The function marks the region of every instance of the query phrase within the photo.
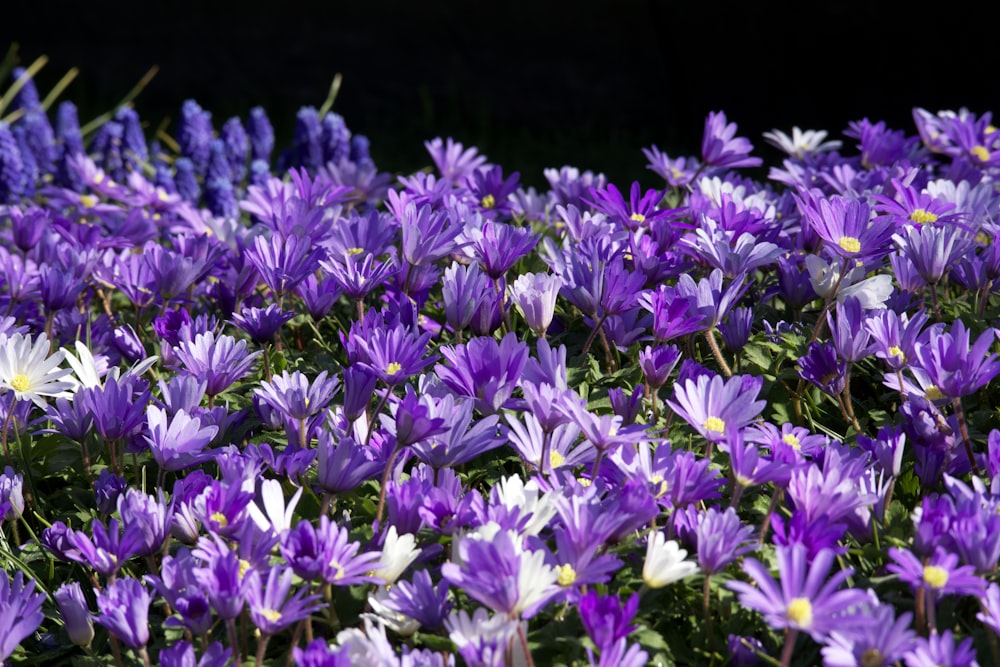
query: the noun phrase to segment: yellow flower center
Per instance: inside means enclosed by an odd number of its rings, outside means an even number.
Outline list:
[[[487,194],[482,198],[480,203],[483,208],[487,209],[491,209],[496,206],[496,202],[495,197],[491,194]]]
[[[679,169],[675,168],[671,168],[671,173],[672,177],[676,180],[680,180],[683,174],[682,173]]]
[[[98,199],[95,195],[86,194],[85,195],[81,195],[80,200],[81,205],[85,208],[89,208],[94,206],[98,203]]]
[[[806,598],[794,598],[790,603],[787,610],[787,618],[801,628],[807,628],[811,626],[813,615],[811,602]]]
[[[634,222],[641,223],[645,222],[646,218],[643,214],[637,212],[630,215],[630,220]]]
[[[715,416],[710,416],[704,421],[703,428],[708,431],[723,433],[725,429],[725,421]]]
[[[354,256],[355,255],[359,255],[363,253],[364,252],[363,248],[357,247],[352,247],[347,250],[347,254]]]
[[[392,362],[387,365],[386,370],[387,375],[394,375],[401,372],[402,368],[401,364],[398,362]]]
[[[932,588],[937,589],[943,588],[947,584],[949,577],[948,573],[945,569],[938,566],[929,565],[924,567],[923,578],[924,583]]]
[[[222,513],[217,511],[210,515],[210,519],[218,524],[221,528],[225,528],[228,524],[228,520],[226,516]]]
[[[657,474],[652,476],[650,479],[650,483],[655,487],[656,491],[655,496],[658,498],[664,496],[668,490],[668,484],[662,476]]]
[[[847,252],[852,253],[860,252],[861,248],[861,244],[857,238],[845,236],[839,239],[838,244],[841,248]]]
[[[576,579],[576,573],[572,566],[568,563],[557,567],[558,572],[557,583],[563,587],[568,587],[575,583]]]
[[[876,648],[869,648],[863,652],[859,663],[861,667],[882,667],[885,663],[885,656]]]
[[[581,487],[588,487],[592,484],[592,480],[585,478],[577,478],[577,482],[579,483]]]
[[[18,392],[24,392],[28,390],[30,386],[30,382],[27,376],[23,374],[16,374],[10,381],[11,388]]]
[[[920,224],[932,223],[936,222],[938,218],[936,214],[929,212],[922,208],[919,208],[910,213],[909,219],[913,222]]]
[[[800,448],[800,439],[793,434],[789,433],[790,434],[785,434],[782,438],[782,442],[788,445],[794,449],[799,450]]]
[[[266,609],[262,611],[262,615],[270,621],[273,622],[277,622],[282,616],[281,612],[273,609]]]
[[[989,160],[990,156],[990,152],[986,147],[981,145],[977,145],[970,150],[971,155],[975,158],[981,162],[985,162]]]
[[[339,580],[343,578],[345,574],[345,570],[342,565],[334,560],[330,561],[330,566],[335,572],[334,579]]]
[[[978,244],[983,246],[987,246],[991,245],[992,241],[992,237],[988,234],[982,231],[976,234],[975,240]]]
[[[241,581],[243,578],[251,568],[251,565],[249,561],[245,559],[239,559],[239,577]]]
[[[550,468],[556,468],[562,465],[565,461],[565,457],[560,454],[561,453],[554,451],[550,451]]]
[[[893,356],[899,357],[900,361],[905,362],[906,360],[905,354],[903,352],[898,346],[891,346],[888,350],[889,354]]]
[[[932,385],[925,390],[925,399],[932,401],[936,401],[941,400],[945,398],[945,396],[941,390],[936,386]]]

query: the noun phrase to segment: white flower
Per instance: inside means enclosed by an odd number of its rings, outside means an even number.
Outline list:
[[[835,140],[823,142],[829,132],[821,130],[802,130],[797,126],[793,128],[791,137],[776,128],[769,132],[764,132],[763,136],[766,141],[791,156],[801,159],[807,155],[841,148],[842,142]]]
[[[548,494],[542,494],[538,482],[532,478],[527,484],[517,475],[500,479],[498,486],[494,488],[498,501],[508,508],[520,508],[524,517],[528,515],[532,517],[522,531],[522,535],[534,535],[540,532],[556,514],[557,510]]]
[[[863,309],[883,308],[892,291],[892,277],[887,274],[880,274],[864,279],[865,269],[859,266],[852,269],[841,279],[841,264],[838,259],[828,263],[816,255],[807,255],[804,260],[806,267],[809,272],[811,284],[818,295],[826,301],[835,295],[838,302],[843,302],[849,295],[858,298]]]
[[[84,388],[103,387],[105,379],[117,381],[121,372],[118,367],[108,368],[107,357],[103,355],[95,357],[87,346],[80,340],[75,341],[76,356],[66,348],[61,348],[65,359],[72,369],[75,375],[68,375],[67,380],[75,384],[75,389]],[[147,370],[158,360],[158,356],[151,356],[136,363],[125,372],[126,376],[132,375],[139,376]]]
[[[518,625],[518,621],[499,613],[491,615],[488,610],[482,607],[477,607],[471,616],[464,610],[453,611],[444,622],[450,638],[456,645],[460,649],[470,646],[491,646],[501,655],[509,644],[516,636]]]
[[[279,536],[290,530],[294,511],[297,504],[303,492],[303,488],[299,487],[286,506],[281,483],[273,478],[262,481],[261,488],[261,497],[266,515],[254,502],[248,505],[249,513],[257,525],[264,531],[272,530]]]
[[[61,380],[72,371],[58,367],[65,355],[61,350],[49,356],[49,342],[44,332],[32,341],[32,336],[16,333],[9,336],[0,335],[0,393],[9,390],[13,391],[17,400],[30,400],[43,409],[46,405],[42,397],[71,397],[75,384]]]
[[[421,549],[416,547],[416,537],[412,534],[397,535],[396,526],[390,526],[382,548],[382,555],[380,559],[382,567],[375,570],[374,575],[383,579],[386,586],[393,585],[410,564],[419,556]]]
[[[667,541],[663,531],[656,531],[649,536],[647,543],[647,550],[645,562],[643,568],[643,581],[650,588],[656,589],[694,574],[698,571],[697,563],[686,561],[687,551],[679,548],[678,542],[671,540]]]
[[[392,630],[397,634],[403,637],[408,637],[418,630],[420,626],[420,622],[406,615],[389,608],[383,602],[389,597],[385,588],[379,588],[374,595],[369,596],[368,601],[372,613],[362,613],[360,617],[375,621]]]

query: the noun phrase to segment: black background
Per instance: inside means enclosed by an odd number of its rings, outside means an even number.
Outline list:
[[[83,122],[110,108],[155,64],[159,72],[134,103],[147,126],[172,130],[182,102],[190,97],[212,113],[217,128],[231,115],[245,118],[251,106],[264,105],[284,147],[289,142],[296,112],[303,105],[321,106],[335,73],[344,79],[334,110],[342,114],[351,130],[368,135],[376,162],[383,171],[409,172],[429,163],[423,140],[446,135],[479,149],[508,172],[518,170],[525,184],[543,185],[542,168],[566,165],[603,172],[622,186],[635,179],[658,185],[640,149],[653,144],[675,156],[698,153],[706,113],[721,110],[770,162],[779,157],[759,136],[768,129],[826,129],[837,139],[850,121],[866,117],[913,134],[912,108],[995,111],[1000,94],[995,32],[980,3],[898,6],[874,2],[825,2],[815,6],[778,3],[679,3],[644,0],[598,3],[509,0],[505,2],[207,2],[5,2],[0,14],[0,49],[16,42],[23,65],[44,54],[50,60],[37,79],[43,94],[72,66],[81,73],[63,95],[79,105]]]

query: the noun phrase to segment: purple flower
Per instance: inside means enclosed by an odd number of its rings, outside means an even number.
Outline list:
[[[745,137],[736,137],[737,125],[733,123],[728,123],[723,111],[709,113],[705,122],[701,148],[701,160],[707,166],[716,168],[759,167],[764,161],[760,158],[750,157],[750,153],[753,149],[753,145]]]
[[[253,245],[244,251],[247,260],[256,268],[264,282],[280,299],[294,290],[303,280],[317,269],[324,256],[324,250],[315,246],[313,238],[291,234],[285,237],[277,233],[269,236],[259,235],[253,238]]]
[[[218,426],[203,426],[202,420],[191,416],[183,409],[177,410],[169,420],[167,412],[151,404],[147,409],[147,419],[149,427],[149,435],[144,436],[154,459],[163,470],[170,471],[184,470],[212,458],[218,450],[206,450],[205,447],[214,439],[218,432]]]
[[[290,373],[285,369],[280,376],[274,376],[271,381],[262,382],[258,388],[254,390],[254,394],[262,399],[273,408],[282,412],[286,417],[296,420],[304,420],[324,412],[339,387],[339,377],[333,376],[328,378],[326,370],[321,371],[312,382],[303,374],[297,370]]]
[[[839,358],[832,343],[822,343],[817,341],[810,344],[807,354],[799,359],[799,376],[808,381],[829,395],[836,396],[843,392],[846,382],[847,362]]]
[[[727,587],[739,594],[740,604],[763,614],[766,621],[772,628],[807,632],[814,640],[822,642],[829,632],[837,629],[852,608],[865,604],[869,599],[866,593],[857,589],[836,590],[851,576],[852,568],[841,569],[827,579],[834,560],[834,552],[826,549],[819,551],[811,561],[804,546],[796,544],[788,547],[776,547],[779,583],[759,561],[750,557],[744,561],[743,569],[755,582],[756,586],[740,581],[728,582]]]
[[[438,137],[423,143],[442,177],[454,183],[462,181],[486,163],[486,157],[478,154],[478,149],[474,147],[464,148],[463,144],[455,141],[450,137],[445,141]]]
[[[240,340],[228,335],[216,336],[212,331],[196,334],[193,340],[187,341],[182,340],[174,350],[178,359],[182,365],[182,372],[207,380],[206,392],[210,397],[214,397],[251,372],[254,363],[261,352],[248,352],[246,340]]]
[[[0,476],[0,521],[17,521],[24,512],[23,477],[20,473],[16,473],[11,466],[5,466],[4,471]]]
[[[243,564],[238,553],[230,549],[207,557],[205,566],[193,569],[193,575],[214,611],[221,618],[228,621],[237,618],[243,610],[246,599],[246,589]],[[168,583],[164,576],[164,583]]]
[[[934,386],[946,397],[955,398],[971,395],[987,384],[1000,373],[1000,361],[997,354],[989,352],[997,335],[997,330],[991,327],[986,329],[970,346],[970,332],[961,319],[957,319],[948,331],[931,329],[927,342],[916,346],[916,357],[914,364],[928,374]]]
[[[453,347],[444,346],[439,350],[448,363],[435,365],[435,374],[457,395],[473,399],[478,410],[484,414],[493,414],[506,407],[510,407],[509,402],[529,357],[528,345],[518,340],[515,332],[510,332],[498,343],[494,338],[482,336],[472,339],[466,344],[460,344]]]
[[[159,490],[160,497],[158,499],[130,487],[118,500],[118,509],[126,532],[134,529],[139,535],[140,541],[136,555],[148,556],[161,550],[167,537],[168,528],[172,520],[172,505],[168,507],[163,498],[163,490]]]
[[[129,577],[117,578],[97,594],[97,603],[101,613],[95,617],[96,622],[103,626],[130,649],[143,649],[149,641],[149,628],[148,615],[151,598],[149,591],[136,579]]]
[[[903,612],[897,619],[894,608],[890,605],[880,605],[858,618],[856,623],[846,624],[841,628],[831,631],[827,644],[822,650],[825,667],[862,667],[869,665],[886,666],[896,664],[902,659],[905,653],[915,646],[916,633],[910,629],[912,614]]]
[[[980,595],[986,590],[986,581],[974,575],[975,568],[971,565],[958,565],[959,559],[958,555],[939,547],[930,558],[922,561],[907,549],[890,548],[888,554],[895,562],[886,566],[888,570],[897,574],[902,581],[908,584],[915,593],[921,590],[929,591],[935,600],[943,596],[952,594],[963,595]]]
[[[295,316],[296,312],[283,310],[274,303],[265,308],[249,307],[244,307],[240,313],[232,315],[232,322],[238,327],[249,335],[254,342],[263,343],[272,340],[282,326]]]
[[[553,319],[557,298],[563,281],[559,276],[545,273],[526,273],[517,277],[511,285],[511,298],[521,313],[528,327],[540,337],[544,336]]]
[[[622,194],[613,184],[607,184],[606,188],[590,188],[590,199],[583,199],[596,209],[608,216],[610,220],[630,230],[636,230],[649,227],[652,222],[659,219],[668,219],[677,213],[677,209],[657,209],[663,198],[663,193],[653,189],[647,190],[640,198],[641,186],[637,180],[631,184],[629,202],[626,203]]]
[[[429,204],[419,205],[400,196],[391,189],[388,195],[388,206],[399,222],[402,233],[401,255],[410,266],[422,266],[431,264],[445,257],[458,248],[457,238],[463,229],[463,225],[452,222],[445,211],[433,210]]]
[[[630,624],[638,609],[639,603],[639,595],[633,593],[623,607],[619,598],[613,595],[601,595],[595,590],[591,589],[581,599],[578,604],[578,610],[585,629],[602,654],[609,650],[619,640],[626,637],[638,626]]]
[[[528,228],[486,220],[480,230],[467,231],[466,235],[472,239],[469,248],[483,270],[494,281],[500,278],[522,258],[532,251],[539,241],[540,237]]]
[[[383,470],[386,463],[376,448],[359,443],[350,437],[342,437],[335,445],[333,434],[327,429],[320,429],[318,433],[317,452],[317,473],[319,488],[328,493],[345,493],[358,487],[362,482],[375,477]]]
[[[399,581],[390,589],[388,598],[384,601],[384,605],[391,610],[418,621],[425,630],[432,631],[442,627],[454,604],[449,598],[449,582],[442,578],[435,586],[429,573],[425,568],[415,572],[411,581]]]
[[[120,531],[118,518],[109,518],[107,527],[100,521],[94,520],[91,525],[93,538],[81,531],[67,529],[67,541],[75,550],[64,554],[70,559],[92,568],[101,575],[108,577],[115,575],[125,562],[138,554],[143,547],[143,538],[142,529],[137,525],[131,525]]]
[[[646,382],[654,391],[665,384],[680,358],[681,354],[679,349],[674,345],[659,345],[654,348],[650,346],[639,352],[638,362]]]
[[[864,310],[859,299],[853,296],[849,296],[842,301],[838,301],[835,306],[836,318],[827,311],[827,318],[833,344],[837,351],[839,358],[847,362],[856,362],[868,356],[871,352],[870,335],[863,325],[865,318]]]
[[[718,443],[730,440],[745,427],[751,424],[767,403],[755,400],[760,386],[755,389],[744,388],[743,376],[735,376],[725,381],[718,375],[709,376],[703,375],[694,380],[686,380],[683,385],[675,384],[675,400],[666,401],[671,408],[709,441]]]
[[[529,618],[539,611],[560,589],[556,584],[558,573],[557,569],[546,564],[544,551],[523,551],[518,537],[505,530],[501,530],[490,540],[471,536],[463,538],[459,541],[454,555],[457,559],[442,565],[442,574],[448,581],[464,590],[469,596],[495,611],[518,617]]]
[[[273,635],[309,616],[326,605],[320,602],[322,596],[318,594],[308,595],[306,588],[300,589],[291,595],[293,572],[289,567],[273,566],[268,573],[266,583],[258,571],[252,570],[247,573],[246,596],[252,621],[263,635]]]
[[[698,515],[698,522],[696,530],[696,545],[698,566],[706,573],[710,575],[721,571],[737,558],[754,549],[755,545],[752,541],[756,531],[754,526],[743,524],[732,506],[722,513],[713,507]]]
[[[394,326],[383,326],[374,328],[366,338],[357,338],[357,343],[367,358],[362,363],[389,386],[395,386],[404,382],[410,377],[420,372],[428,365],[439,358],[435,355],[424,357],[426,347],[432,336],[429,331],[419,335],[403,324],[399,323]]]
[[[32,579],[25,585],[23,572],[17,571],[12,578],[5,572],[0,577],[0,663],[5,663],[20,643],[37,629],[44,618],[41,607],[46,595],[42,593],[34,593],[35,583]]]
[[[57,604],[70,640],[77,646],[88,646],[94,637],[93,623],[88,605],[79,582],[73,581],[62,585],[53,594]],[[1,650],[0,655],[4,655]]]
[[[872,218],[871,209],[866,201],[839,196],[827,198],[817,194],[814,198],[811,193],[804,198],[795,197],[804,219],[825,242],[825,246],[837,256],[847,259],[862,259],[885,256],[890,252],[895,226],[890,218],[883,217]]]
[[[933,633],[926,638],[918,637],[915,641],[915,646],[903,656],[906,667],[937,667],[941,665],[947,665],[951,667],[979,667],[972,637],[968,637],[957,643],[954,635],[951,630],[944,630],[941,634]]]

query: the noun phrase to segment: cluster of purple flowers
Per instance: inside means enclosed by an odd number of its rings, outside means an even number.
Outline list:
[[[915,135],[861,119],[844,131],[853,151],[819,131],[765,134],[787,157],[760,183],[739,172],[763,163],[722,111],[708,115],[698,156],[670,157],[654,146],[643,151],[660,187],[616,187],[602,175],[567,167],[545,171],[550,188],[540,192],[453,138],[426,141],[430,168],[401,176],[381,172],[340,115],[306,106],[296,115],[293,145],[279,153],[264,109],[219,124],[193,100],[184,101],[171,142],[147,141],[136,111],[125,106],[86,137],[68,100],[50,117],[25,70],[16,69],[15,120],[0,123],[0,357],[0,558],[9,574],[0,575],[0,661],[50,651],[168,665],[262,664],[279,659],[302,665],[529,665],[541,660],[637,666],[662,657],[678,664],[732,664],[974,665],[1000,661],[1000,418],[996,414],[1000,192],[1000,135],[986,113],[914,110]]]

